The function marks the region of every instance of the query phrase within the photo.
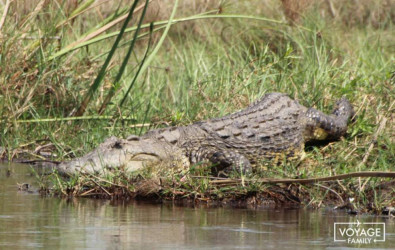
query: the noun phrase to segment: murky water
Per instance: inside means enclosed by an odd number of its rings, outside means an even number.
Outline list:
[[[54,198],[44,198],[36,193],[18,191],[17,183],[31,183],[37,189],[35,178],[31,176],[29,167],[22,165],[0,165],[0,249],[20,248],[77,249],[91,248],[98,249],[130,249],[135,248],[158,249],[232,249],[236,248],[257,249],[275,248],[280,249],[333,249],[363,247],[368,248],[395,248],[395,219],[386,217],[362,216],[349,216],[343,212],[317,211],[302,209],[274,210],[272,209],[262,210],[221,208],[193,208],[162,204],[130,203],[113,204],[109,201],[87,199],[69,200]],[[358,245],[334,241],[334,222],[365,222],[385,223],[385,242]]]

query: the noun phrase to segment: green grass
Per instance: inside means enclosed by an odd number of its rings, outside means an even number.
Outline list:
[[[293,25],[288,25],[278,1],[272,1],[267,8],[254,7],[258,3],[251,1],[249,5],[230,1],[221,7],[221,14],[251,15],[279,21],[275,22],[255,19],[231,18],[199,19],[173,24],[161,46],[142,75],[138,78],[130,92],[126,93],[146,52],[149,35],[143,36],[137,43],[115,93],[103,114],[113,119],[61,120],[72,115],[81,104],[106,57],[99,55],[110,50],[115,39],[106,39],[58,57],[52,57],[89,31],[98,29],[97,24],[104,20],[95,11],[79,14],[72,23],[54,28],[67,17],[65,6],[47,5],[25,24],[22,13],[15,23],[10,16],[18,11],[11,8],[2,31],[0,54],[0,146],[7,149],[4,158],[33,157],[39,154],[38,146],[46,146],[40,151],[50,151],[54,160],[65,160],[71,157],[83,155],[111,135],[123,137],[144,132],[146,128],[136,127],[132,124],[150,123],[152,128],[167,125],[185,125],[195,121],[224,115],[242,108],[268,92],[285,92],[305,106],[312,106],[329,113],[336,99],[346,95],[357,111],[356,119],[350,124],[347,136],[340,141],[326,145],[308,147],[306,157],[299,162],[287,162],[279,166],[270,166],[258,172],[257,176],[298,178],[315,177],[369,170],[395,171],[394,120],[395,99],[394,82],[395,67],[393,42],[395,38],[393,13],[380,8],[381,18],[377,21],[373,8],[370,15],[350,17],[354,22],[344,22],[353,10],[339,7],[337,19],[322,15],[324,8],[315,5],[302,13],[300,19]],[[360,192],[360,186],[366,182],[366,190],[379,186],[381,179],[373,178],[360,181],[355,179],[340,182],[344,188],[335,183],[328,183],[327,189],[317,186],[296,186],[302,191],[309,194],[309,203],[317,206],[335,192],[327,191],[333,189],[344,197],[355,197],[366,205],[368,191]],[[96,116],[118,73],[128,48],[122,46],[115,53],[105,75],[102,85],[98,87],[84,114],[88,117]],[[190,194],[222,197],[226,193],[251,193],[268,187],[258,183],[245,187],[216,187],[208,185],[206,180],[194,180],[187,184],[179,184],[180,192],[189,197]],[[178,8],[175,19],[193,16],[200,12],[183,7]],[[375,207],[393,205],[394,200],[379,201],[375,195]],[[106,11],[101,9],[105,17],[116,14],[116,5]],[[152,34],[153,49],[164,30]],[[126,34],[121,43],[131,39],[134,32]],[[49,122],[41,119],[58,117],[61,121]],[[25,39],[26,37],[45,37],[38,40]],[[128,6],[122,6],[121,14],[125,14]],[[107,33],[116,32],[120,27],[116,26]],[[213,14],[217,8],[203,10]],[[19,120],[33,120],[37,122],[26,123]],[[123,107],[117,105],[126,97]],[[58,35],[60,40],[49,38]],[[169,189],[166,194],[175,194]]]

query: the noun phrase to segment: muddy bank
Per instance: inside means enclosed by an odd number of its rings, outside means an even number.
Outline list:
[[[212,184],[208,178],[203,181],[200,177],[197,184],[193,177],[183,181],[171,181],[164,179],[149,180],[145,179],[126,179],[111,180],[114,182],[96,177],[91,176],[81,181],[72,180],[76,185],[61,189],[57,187],[40,189],[40,192],[44,195],[58,196],[67,198],[76,197],[117,200],[133,200],[163,202],[171,202],[184,205],[203,205],[213,207],[266,208],[303,207],[319,208],[326,207],[343,210],[350,214],[358,214],[365,213],[395,215],[395,189],[395,179],[382,179],[379,185],[372,187],[366,187],[362,192],[358,192],[358,187],[349,187],[345,190],[343,185],[337,181],[309,184],[265,184],[254,182],[239,184]]]
[[[377,176],[373,178],[362,178],[364,184],[362,190],[358,183],[357,178],[352,178],[353,173],[346,174],[346,178],[342,180],[320,178],[300,179],[266,179],[253,176],[244,179],[216,178],[203,173],[191,172],[189,176],[180,176],[154,177],[148,173],[141,173],[131,176],[120,171],[108,176],[101,177],[86,174],[70,177],[61,176],[56,173],[56,167],[59,162],[47,160],[34,160],[18,158],[14,161],[31,165],[40,174],[36,175],[41,187],[40,194],[47,196],[58,196],[68,198],[75,197],[101,199],[107,199],[115,201],[132,200],[139,200],[159,202],[171,202],[187,205],[200,205],[230,207],[255,208],[305,207],[319,208],[326,207],[344,210],[351,214],[365,213],[382,214],[394,214],[395,200],[394,179]],[[265,183],[264,180],[276,180],[280,182],[286,180],[292,180],[300,183]],[[322,181],[307,182],[306,180],[316,180],[321,179]],[[260,177],[263,173],[257,173]]]

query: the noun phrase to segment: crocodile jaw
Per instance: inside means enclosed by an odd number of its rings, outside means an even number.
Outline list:
[[[180,149],[166,142],[163,142],[151,139],[139,139],[125,140],[114,137],[110,137],[96,149],[82,157],[77,158],[70,161],[61,163],[58,167],[59,173],[66,175],[71,175],[79,173],[85,173],[99,175],[104,174],[109,171],[116,169],[121,169],[126,172],[133,172],[139,170],[148,166],[152,166],[161,163],[161,164],[165,163],[170,166],[181,166],[185,168],[189,166],[189,162],[187,158]]]

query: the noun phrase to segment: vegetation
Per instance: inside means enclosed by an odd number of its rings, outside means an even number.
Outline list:
[[[275,1],[196,1],[191,5],[182,1],[176,6],[177,1],[150,1],[147,10],[142,0],[131,9],[128,1],[56,1],[34,0],[24,5],[17,1],[8,1],[0,7],[2,17],[0,21],[0,156],[9,160],[19,158],[63,160],[84,154],[112,135],[124,137],[130,134],[140,134],[151,128],[167,125],[181,125],[208,118],[224,115],[244,107],[267,92],[285,92],[305,106],[314,106],[329,113],[336,99],[346,95],[356,108],[356,115],[346,137],[339,141],[323,145],[308,146],[306,156],[298,162],[285,162],[278,166],[266,165],[257,171],[255,177],[290,178],[318,177],[362,171],[394,171],[395,162],[394,129],[395,92],[394,33],[395,9],[389,0],[363,0],[358,6],[338,1]],[[252,203],[254,199],[277,196],[285,201],[290,197],[300,197],[307,204],[319,206],[332,198],[338,203],[352,197],[355,203],[379,211],[385,206],[394,206],[393,185],[382,186],[384,178],[350,179],[313,185],[272,186],[257,181],[229,185],[214,183],[205,170],[191,169],[190,177],[184,179],[180,176],[162,176],[160,189],[151,173],[142,173],[132,176],[117,173],[104,179],[92,176],[77,176],[69,180],[60,179],[56,174],[49,176],[59,193],[85,195],[101,193],[106,196],[156,194],[164,198],[185,197],[206,200],[247,199]]]

